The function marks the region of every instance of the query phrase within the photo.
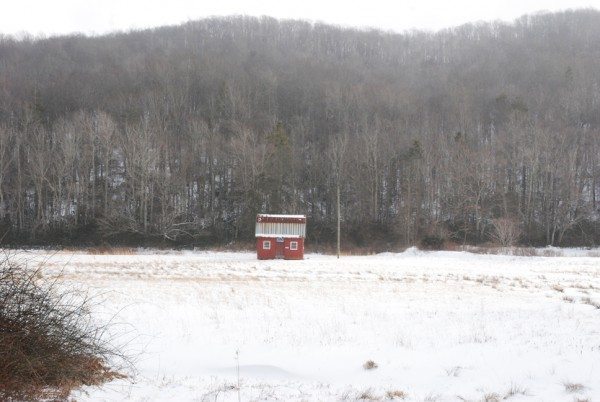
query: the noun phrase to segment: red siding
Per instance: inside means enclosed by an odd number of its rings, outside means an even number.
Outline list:
[[[280,258],[292,260],[296,260],[303,259],[304,251],[304,239],[300,237],[294,238],[284,237],[282,242],[278,242],[278,237],[256,237],[256,243],[257,257],[262,260],[267,259],[273,259]],[[297,250],[291,250],[291,242],[297,242]],[[269,240],[270,244],[270,249],[264,249],[264,242]]]
[[[296,238],[284,238],[284,259],[303,259],[304,249],[304,239],[300,237]],[[291,250],[291,242],[297,242],[297,250]]]

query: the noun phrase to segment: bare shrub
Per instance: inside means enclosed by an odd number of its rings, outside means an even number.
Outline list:
[[[494,229],[492,236],[493,240],[494,240],[504,247],[509,247],[515,245],[519,239],[522,233],[521,229],[517,220],[510,218],[500,218],[492,220],[492,225]]]
[[[554,285],[553,285],[552,289],[558,292],[564,292],[564,287],[558,284]]]
[[[377,363],[372,360],[368,360],[363,364],[363,368],[366,370],[370,370],[378,368],[378,367]]]
[[[99,385],[107,381],[125,377],[112,366],[118,362],[126,361],[120,353],[109,345],[104,338],[107,327],[94,325],[90,311],[90,299],[72,291],[62,291],[53,283],[42,283],[40,269],[28,269],[25,261],[19,260],[6,254],[0,261],[0,400],[20,400],[65,399],[73,389],[86,385]]]
[[[565,295],[564,297],[563,295],[563,301],[570,303],[573,303],[574,302],[574,298],[570,296]]]

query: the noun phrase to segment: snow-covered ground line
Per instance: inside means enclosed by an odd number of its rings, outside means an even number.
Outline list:
[[[129,325],[135,335],[128,348],[139,352],[135,382],[120,380],[75,394],[77,400],[185,401],[260,400],[354,400],[363,397],[385,399],[389,392],[406,395],[406,400],[473,401],[502,399],[540,401],[600,400],[600,258],[574,252],[565,257],[523,257],[479,255],[462,252],[422,252],[410,250],[405,253],[343,258],[309,254],[304,261],[257,261],[253,253],[186,252],[174,253],[143,253],[136,255],[97,255],[58,253],[50,255],[44,269],[45,275],[58,276],[66,284],[89,289],[106,300],[102,314],[118,313],[118,321]],[[379,367],[368,371],[362,367],[367,360],[373,360]],[[240,386],[238,391],[236,351],[239,351]],[[44,258],[42,252],[29,252],[30,256]]]

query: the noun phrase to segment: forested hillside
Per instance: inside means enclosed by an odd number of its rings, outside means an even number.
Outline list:
[[[0,220],[4,243],[122,243],[215,244],[252,239],[256,212],[308,214],[308,244],[334,241],[336,186],[340,184],[344,240],[351,245],[383,244],[388,247],[419,243],[424,238],[442,238],[456,242],[479,243],[496,237],[500,223],[521,231],[521,244],[587,245],[600,243],[600,13],[592,10],[526,16],[512,23],[480,23],[434,33],[415,32],[400,34],[348,29],[305,22],[243,17],[206,19],[177,26],[96,37],[68,36],[39,39],[0,38]]]

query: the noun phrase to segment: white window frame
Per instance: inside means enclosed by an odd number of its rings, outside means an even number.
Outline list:
[[[266,250],[270,250],[271,248],[271,241],[269,240],[263,240],[263,249]]]
[[[290,250],[296,251],[297,249],[298,251],[299,242],[297,241],[291,241],[290,244]]]

